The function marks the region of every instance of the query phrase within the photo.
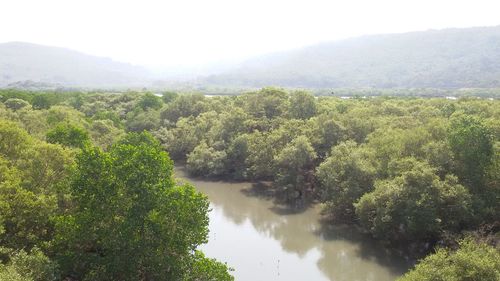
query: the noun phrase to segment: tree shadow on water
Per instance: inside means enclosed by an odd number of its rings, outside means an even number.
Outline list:
[[[224,218],[238,225],[248,221],[256,231],[279,242],[283,251],[294,254],[305,259],[313,258],[318,268],[328,279],[337,281],[348,280],[393,280],[407,270],[410,264],[403,256],[393,254],[391,250],[352,227],[335,225],[330,222],[320,220],[321,216],[318,205],[313,204],[282,204],[280,200],[276,200],[276,191],[269,182],[245,183],[235,183],[192,180],[194,184],[210,198],[212,207],[216,209],[223,214]]]
[[[389,274],[396,276],[402,275],[404,273],[415,264],[415,260],[411,258],[409,254],[402,249],[397,249],[389,246],[373,238],[368,234],[362,232],[358,227],[345,224],[334,224],[330,221],[325,219],[320,219],[320,226],[315,233],[326,241],[333,241],[340,245],[347,244],[356,245],[356,247],[351,247],[350,255],[358,258],[367,262],[373,262],[387,269]],[[342,264],[340,260],[344,254],[335,254],[336,250],[329,247],[321,248],[323,256],[318,262],[318,266],[329,276],[337,280],[349,280],[352,274],[364,274],[359,271],[366,270],[366,278],[369,279],[370,270],[380,270],[374,267],[370,269],[365,267],[363,270],[356,266],[352,268],[358,268],[358,272],[345,272],[345,267],[341,270],[335,267],[336,264]],[[343,275],[347,278],[339,278],[339,275]],[[364,263],[360,261],[360,265]]]
[[[266,200],[267,204],[259,205],[265,207],[266,211],[253,210],[250,219],[256,229],[263,230],[269,235],[280,242],[283,249],[287,252],[296,254],[301,258],[305,258],[310,251],[317,251],[319,255],[316,265],[330,280],[393,280],[407,271],[412,264],[405,256],[389,248],[353,226],[333,224],[329,221],[322,219],[319,206],[313,203],[296,205],[282,204],[275,196],[275,192],[268,183],[257,183],[241,191],[247,197]],[[261,214],[257,218],[256,214]]]
[[[271,200],[273,200],[276,193],[275,187],[274,189],[271,182],[257,182],[253,183],[252,183],[251,187],[244,189],[240,191],[245,195],[249,197],[254,197],[262,199]]]
[[[240,191],[245,195],[249,197],[253,197],[270,201],[273,203],[269,210],[278,215],[282,216],[300,214],[307,210],[315,204],[310,200],[288,200],[285,195],[280,193],[276,187],[270,182],[257,182],[252,184],[250,188],[244,189]]]

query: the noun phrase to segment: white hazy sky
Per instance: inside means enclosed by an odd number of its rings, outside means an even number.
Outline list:
[[[488,26],[500,24],[500,0],[324,0],[305,0],[301,1],[287,0],[157,0],[0,0],[0,42],[21,41],[71,48],[90,54],[109,57],[122,61],[153,66],[168,65],[193,65],[240,58],[275,51],[289,49],[324,41],[369,34],[402,32],[453,27]]]

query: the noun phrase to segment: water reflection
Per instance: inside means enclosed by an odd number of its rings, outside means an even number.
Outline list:
[[[213,210],[210,215],[210,234],[209,243],[201,248],[207,255],[226,262],[235,269],[236,280],[371,280],[394,280],[407,269],[407,264],[401,259],[392,256],[372,241],[348,227],[339,227],[320,223],[319,207],[310,208],[299,213],[285,211],[270,200],[252,192],[252,185],[248,183],[234,183],[188,179],[210,199]],[[178,178],[187,178],[183,169],[178,167],[175,172]]]

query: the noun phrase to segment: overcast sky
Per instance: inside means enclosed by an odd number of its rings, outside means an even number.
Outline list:
[[[402,32],[453,27],[486,26],[500,25],[500,0],[340,0],[305,0],[301,1],[287,0],[185,0],[171,1],[135,0],[0,0],[0,42],[21,41],[71,48],[90,54],[109,57],[118,60],[143,65],[193,65],[240,58],[269,52],[294,48],[319,42],[370,34]]]

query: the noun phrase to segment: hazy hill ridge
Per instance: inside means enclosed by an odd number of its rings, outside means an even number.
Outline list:
[[[143,68],[124,63],[117,62],[107,58],[98,57],[89,55],[69,49],[19,42],[0,43],[0,86],[5,86],[11,84],[16,84],[16,82],[29,80],[38,83],[51,83],[64,86],[87,87],[114,87],[139,85],[144,84],[148,75],[147,71]]]
[[[397,34],[375,35],[319,44],[291,51],[271,54],[249,60],[220,75],[212,76],[206,79],[206,83],[220,85],[257,86],[274,85],[296,87],[378,87],[383,88],[406,87],[456,88],[471,87],[500,87],[500,26],[457,29],[434,30]]]
[[[384,88],[500,88],[500,26],[456,29],[434,30],[397,34],[374,35],[318,44],[290,51],[273,53],[228,66],[220,74],[208,76],[209,71],[192,75],[202,77],[192,81],[180,80],[167,74],[161,75],[164,81],[176,81],[183,84],[195,84],[199,86],[238,87],[256,87],[269,86],[323,88],[359,88],[363,87]],[[65,87],[146,87],[151,85],[152,80],[149,72],[144,68],[114,61],[108,58],[97,57],[64,48],[52,47],[20,42],[0,43],[0,88],[10,85],[46,83],[59,85]]]

